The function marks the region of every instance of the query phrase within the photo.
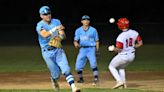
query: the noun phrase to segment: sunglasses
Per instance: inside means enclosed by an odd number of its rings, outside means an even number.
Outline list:
[[[50,13],[44,13],[46,14],[41,14],[46,16],[52,14]]]

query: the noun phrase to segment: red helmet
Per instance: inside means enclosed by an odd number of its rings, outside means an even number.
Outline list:
[[[129,28],[129,20],[126,18],[122,18],[118,19],[118,20],[117,24],[118,28],[122,30],[122,29],[126,29]]]

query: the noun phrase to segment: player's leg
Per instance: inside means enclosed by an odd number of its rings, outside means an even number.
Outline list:
[[[127,88],[126,81],[126,76],[125,67],[128,65],[134,60],[135,56],[133,53],[131,54],[132,53],[128,54],[124,57],[127,58],[126,62],[124,64],[120,65],[121,66],[117,68],[119,68],[119,74],[123,82],[124,83],[123,88]]]
[[[109,69],[112,75],[116,81],[117,82],[115,86],[112,88],[117,88],[121,86],[123,86],[122,78],[121,77],[117,69],[118,69],[118,65],[119,67],[122,61],[121,56],[119,54],[114,57],[109,65]]]
[[[43,52],[42,54],[45,61],[49,70],[50,70],[51,78],[52,85],[55,90],[58,91],[59,89],[59,85],[57,81],[57,80],[60,76],[60,69],[59,68],[53,59],[52,54],[51,56],[52,53],[47,52]]]
[[[126,82],[126,78],[125,69],[119,69],[119,74],[123,82],[124,83],[123,88],[127,88]]]
[[[93,85],[96,85],[98,82],[99,81],[98,70],[96,58],[95,49],[93,46],[92,48],[88,48],[87,58],[89,59],[91,69],[92,69],[94,77],[94,81]]]
[[[80,92],[80,89],[79,89],[75,86],[74,79],[73,75],[71,73],[70,68],[68,64],[67,58],[64,51],[65,50],[59,49],[57,53],[56,54],[56,62],[60,68],[62,72],[63,75],[65,75],[66,80],[69,84],[71,87],[73,92]]]
[[[84,81],[83,77],[83,73],[84,65],[85,67],[87,60],[86,55],[85,51],[86,52],[85,48],[81,48],[77,57],[76,61],[76,65],[75,66],[79,79],[77,82],[79,83],[83,83]]]

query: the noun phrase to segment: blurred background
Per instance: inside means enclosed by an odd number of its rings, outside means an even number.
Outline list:
[[[27,45],[38,45],[37,36],[35,29],[37,22],[40,22],[39,10],[41,6],[46,5],[50,7],[52,11],[52,16],[59,19],[66,28],[65,30],[67,35],[67,40],[64,41],[63,44],[72,44],[74,33],[77,27],[81,26],[80,22],[82,15],[86,14],[91,17],[91,25],[97,28],[98,32],[100,36],[100,40],[101,44],[105,44],[106,45],[110,44],[114,44],[115,40],[117,36],[120,32],[115,24],[109,24],[109,18],[114,17],[116,20],[121,17],[126,17],[130,20],[131,28],[137,30],[141,35],[144,41],[144,44],[164,44],[164,35],[163,37],[164,32],[163,28],[164,24],[164,12],[163,14],[164,8],[162,0],[153,0],[149,1],[145,0],[0,0],[0,10],[1,8],[0,15],[1,13],[0,20],[0,28],[1,32],[0,41],[0,46]]]

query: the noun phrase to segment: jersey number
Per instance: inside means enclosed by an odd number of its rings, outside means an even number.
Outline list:
[[[131,38],[127,39],[126,40],[126,47],[131,47],[132,45],[133,39]]]

